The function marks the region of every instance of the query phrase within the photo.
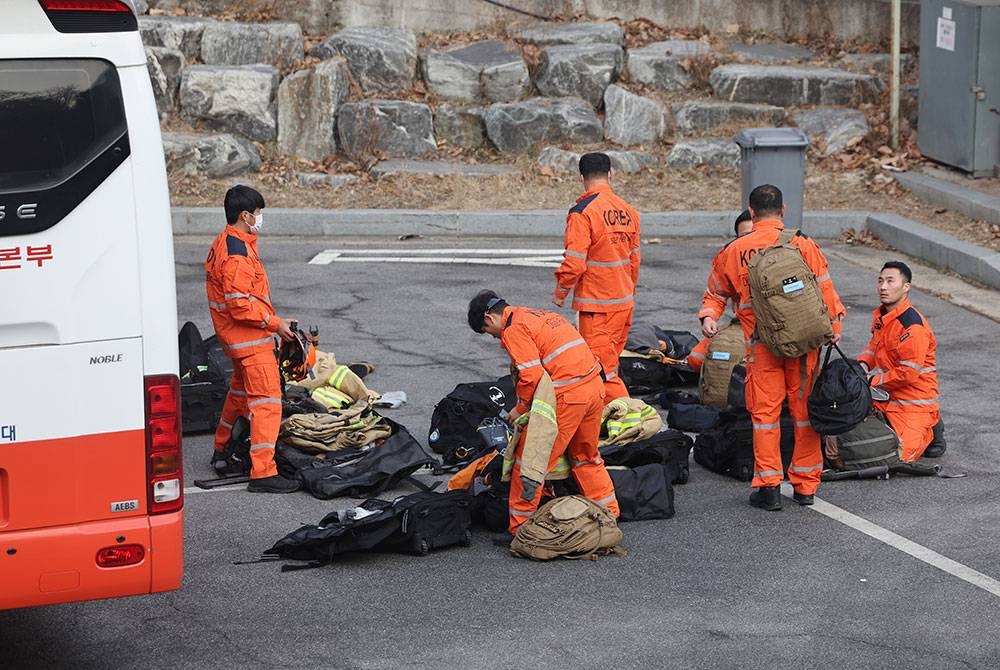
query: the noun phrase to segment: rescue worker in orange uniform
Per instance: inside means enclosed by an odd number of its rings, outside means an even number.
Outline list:
[[[207,298],[214,328],[225,353],[233,362],[233,375],[215,435],[213,463],[226,460],[223,451],[228,443],[234,422],[240,415],[249,417],[251,470],[247,490],[253,492],[287,493],[298,489],[298,482],[280,477],[274,460],[275,444],[279,432],[282,406],[280,374],[276,357],[276,335],[287,341],[293,338],[289,320],[278,317],[271,303],[269,281],[257,250],[257,237],[262,225],[264,200],[258,191],[238,184],[227,191],[224,202],[228,226],[214,240],[205,262]]]
[[[774,512],[781,509],[780,484],[784,478],[780,449],[780,419],[782,403],[787,398],[789,409],[795,421],[795,445],[788,477],[794,489],[794,499],[801,505],[811,505],[819,485],[823,462],[819,435],[812,429],[808,416],[807,401],[818,363],[818,349],[797,360],[778,357],[755,338],[756,321],[753,313],[748,280],[748,262],[757,252],[776,243],[784,226],[782,219],[785,211],[781,191],[771,184],[754,188],[749,197],[749,209],[753,222],[753,232],[729,243],[721,253],[708,281],[700,314],[704,336],[711,337],[718,331],[718,320],[723,316],[725,300],[734,300],[747,345],[746,403],[752,419],[755,464],[750,505]],[[813,240],[800,232],[791,239],[817,280],[832,323],[832,342],[839,342],[845,310],[830,278],[826,259]]]
[[[684,360],[685,364],[696,373],[700,371],[705,360],[708,355],[708,351],[712,341],[711,337],[706,336],[693,348],[691,352]],[[742,237],[752,231],[753,224],[749,210],[743,210],[734,221],[734,232],[737,238]],[[711,292],[711,286],[710,291],[705,293],[706,297],[711,296],[719,311],[724,313],[727,306],[728,300]],[[712,277],[714,273],[725,248],[725,246],[716,253],[712,263]],[[703,309],[699,314],[699,318],[717,313],[714,308],[708,311]],[[734,313],[737,305],[733,304]]]
[[[536,386],[544,371],[550,376],[556,391],[556,418],[558,433],[551,452],[548,469],[552,470],[564,452],[570,463],[571,471],[583,495],[608,508],[617,518],[619,510],[612,482],[598,451],[598,443],[605,397],[600,364],[579,332],[562,315],[544,310],[510,306],[493,291],[483,290],[469,302],[468,323],[474,331],[498,338],[518,372],[516,390],[517,402],[509,417],[511,423],[530,410]],[[531,500],[523,500],[519,463],[523,440],[517,451],[510,480],[509,513],[509,537],[501,538],[508,544],[520,525],[537,510],[543,491],[539,486]]]
[[[579,313],[578,327],[581,334],[602,365],[605,375],[605,389],[608,401],[630,395],[618,374],[618,363],[630,330],[640,265],[640,216],[630,205],[614,193],[611,186],[611,161],[604,153],[587,153],[580,158],[579,169],[585,192],[567,214],[563,262],[555,272],[556,285],[553,296],[553,304],[563,308],[569,292],[573,292],[572,308]]]
[[[888,401],[874,403],[876,409],[882,412],[902,442],[901,460],[911,462],[918,459],[932,441],[934,425],[939,422],[938,383],[936,372],[936,338],[924,316],[913,307],[909,301],[912,273],[907,264],[891,260],[884,265],[878,278],[878,290],[881,307],[874,309],[870,342],[858,359],[869,375],[871,385],[887,391],[890,396]]]

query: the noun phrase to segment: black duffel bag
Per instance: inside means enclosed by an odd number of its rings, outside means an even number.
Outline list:
[[[859,361],[847,358],[836,344],[831,344],[827,349],[820,373],[808,398],[808,410],[810,421],[814,430],[821,435],[838,435],[848,432],[860,424],[870,413],[872,409],[871,391],[867,377]],[[830,362],[830,356],[834,348],[842,358]]]
[[[633,467],[617,466],[608,466],[607,471],[614,485],[616,498],[620,511],[619,522],[672,518],[675,513],[673,488],[671,483],[672,469],[668,463],[649,463]]]

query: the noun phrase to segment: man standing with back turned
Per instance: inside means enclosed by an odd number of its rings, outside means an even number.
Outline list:
[[[820,439],[809,423],[807,401],[818,362],[819,349],[812,350],[800,358],[782,358],[771,352],[759,339],[755,330],[758,326],[751,301],[748,264],[755,254],[778,243],[784,227],[782,219],[785,211],[781,191],[771,184],[754,188],[749,197],[749,210],[754,224],[752,232],[733,241],[725,247],[713,269],[700,313],[703,333],[707,336],[715,335],[727,299],[736,300],[737,312],[748,345],[747,358],[746,403],[752,419],[755,465],[752,486],[757,489],[750,497],[750,505],[774,512],[781,509],[780,485],[784,476],[780,450],[780,419],[782,403],[786,398],[795,423],[795,445],[788,477],[794,489],[794,498],[801,505],[811,505],[819,485],[823,462]],[[845,311],[830,277],[826,259],[814,241],[799,230],[789,241],[798,249],[817,282],[832,326],[832,342],[839,341]]]
[[[241,415],[250,417],[250,447],[251,469],[247,491],[254,492],[287,493],[298,489],[298,482],[280,477],[274,460],[275,444],[280,426],[282,405],[280,373],[275,352],[275,334],[287,341],[293,338],[290,321],[277,317],[271,303],[269,281],[257,251],[257,236],[262,225],[264,200],[260,193],[249,187],[238,184],[227,191],[224,202],[227,225],[214,241],[205,262],[207,295],[214,328],[226,355],[232,360],[234,370],[215,436],[215,460],[226,460],[222,453],[229,440],[234,422]]]
[[[587,153],[580,158],[579,167],[585,192],[568,212],[565,236],[564,260],[555,273],[556,285],[552,302],[561,308],[571,290],[573,294],[572,308],[579,312],[579,331],[604,368],[606,401],[629,396],[628,391],[618,374],[618,360],[624,348],[632,322],[633,307],[640,264],[640,216],[632,207],[613,192],[611,186],[611,161],[604,153]]]

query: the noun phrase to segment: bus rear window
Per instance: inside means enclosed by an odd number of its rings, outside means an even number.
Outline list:
[[[0,60],[0,128],[5,129],[0,135],[0,191],[7,192],[50,187],[73,175],[106,149],[125,132],[126,126],[119,79],[115,69],[109,62],[96,60]]]

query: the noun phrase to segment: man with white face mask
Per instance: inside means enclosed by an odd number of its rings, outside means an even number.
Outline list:
[[[298,482],[280,477],[274,460],[275,444],[280,426],[282,404],[280,374],[275,353],[275,334],[287,342],[293,338],[289,320],[278,318],[271,303],[268,277],[257,253],[257,237],[263,222],[264,199],[258,191],[238,184],[227,191],[224,202],[227,225],[214,241],[206,259],[206,288],[210,312],[217,336],[234,368],[229,390],[215,435],[215,455],[212,462],[225,462],[223,451],[229,441],[233,425],[239,416],[249,416],[251,471],[247,490],[253,492],[287,493],[297,490]]]

